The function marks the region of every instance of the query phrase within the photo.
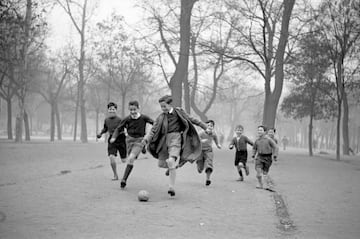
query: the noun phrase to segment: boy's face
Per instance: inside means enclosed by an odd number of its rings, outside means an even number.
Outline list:
[[[243,132],[243,128],[237,128],[236,127],[235,132],[237,136],[241,136]]]
[[[275,133],[273,129],[269,129],[268,131],[268,135],[271,137],[275,137],[274,136]]]
[[[257,134],[258,132],[258,136],[262,136],[266,133],[265,132],[263,127],[258,127]]]
[[[139,109],[137,106],[133,105],[129,105],[129,108],[128,108],[130,112],[130,114],[132,117],[136,117],[138,115]]]
[[[207,127],[206,131],[210,133],[211,132],[214,130],[214,126],[210,121],[208,124],[207,122]]]
[[[161,108],[161,109],[164,113],[168,113],[169,111],[172,107],[171,105],[166,103],[167,102],[161,102],[159,103]]]
[[[110,106],[108,109],[108,115],[111,116],[115,116],[116,114],[117,109],[113,106]]]

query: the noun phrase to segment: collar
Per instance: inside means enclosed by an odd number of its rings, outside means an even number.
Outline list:
[[[167,113],[172,114],[174,110],[173,106],[169,111],[169,112]]]
[[[137,119],[142,115],[138,112],[136,116],[134,118],[131,114],[130,117],[133,119]]]

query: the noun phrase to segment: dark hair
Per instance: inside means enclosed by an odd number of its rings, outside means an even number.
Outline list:
[[[113,106],[113,108],[114,106],[116,110],[117,108],[117,104],[113,102],[109,102],[107,106],[108,109]]]
[[[135,107],[139,108],[139,102],[135,100],[133,101],[131,101],[129,102],[129,106],[133,105],[131,106],[137,106]]]
[[[164,102],[168,104],[171,104],[173,100],[171,95],[166,95],[162,97],[161,97],[158,102],[160,102],[158,103]]]
[[[239,128],[244,129],[244,127],[243,126],[239,124],[239,125],[236,126],[235,129]]]
[[[206,121],[206,124],[210,123],[214,126],[215,126],[215,122],[213,120],[210,120]]]
[[[263,129],[266,133],[267,129],[266,126],[262,125],[260,125],[256,128],[263,128]]]
[[[276,129],[273,127],[268,129],[269,130],[273,130],[274,132],[275,133],[276,133]]]

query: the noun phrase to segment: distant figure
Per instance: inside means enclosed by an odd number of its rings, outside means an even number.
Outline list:
[[[107,149],[111,167],[113,171],[114,176],[112,180],[118,180],[118,176],[116,166],[116,162],[115,160],[117,156],[117,152],[119,151],[122,163],[126,161],[126,151],[125,134],[121,134],[114,142],[110,142],[111,137],[114,132],[116,128],[120,123],[121,122],[121,118],[117,116],[116,111],[117,113],[117,104],[113,102],[109,102],[107,106],[108,110],[108,117],[105,119],[103,128],[100,133],[97,134],[97,138],[101,138],[102,134],[106,133],[107,131],[109,134],[108,143],[108,147]]]
[[[139,105],[138,101],[130,101],[128,107],[130,112],[129,116],[125,117],[118,126],[115,130],[113,135],[110,141],[111,143],[115,142],[117,137],[120,136],[120,132],[124,132],[124,127],[127,133],[126,138],[127,154],[128,152],[127,161],[127,165],[124,172],[120,185],[121,188],[125,188],[127,180],[134,166],[134,162],[138,157],[141,152],[146,153],[145,144],[141,143],[146,132],[146,127],[147,123],[152,125],[154,122],[150,117],[139,112]]]
[[[287,137],[288,136],[284,136],[281,141],[282,141],[283,146],[283,150],[285,151],[287,146],[289,142],[289,141]]]
[[[247,144],[249,144],[253,146],[253,143],[247,136],[243,135],[243,133],[244,129],[242,125],[237,125],[235,128],[236,137],[233,138],[230,143],[229,148],[229,149],[233,149],[235,147],[236,151],[235,156],[235,160],[234,164],[240,176],[239,180],[237,181],[243,181],[244,179],[242,171],[242,169],[244,169],[247,176],[249,175],[249,168],[246,163],[247,163],[248,154],[247,149]]]
[[[221,147],[218,141],[218,139],[214,129],[215,122],[213,120],[209,120],[205,123],[207,124],[207,129],[199,133],[199,136],[201,141],[202,149],[202,153],[200,158],[196,161],[197,165],[197,169],[199,173],[202,173],[205,168],[206,178],[205,185],[208,186],[212,183],[211,182],[210,177],[213,171],[213,163],[214,155],[212,147],[213,140],[215,142],[216,146],[220,149],[222,148]]]

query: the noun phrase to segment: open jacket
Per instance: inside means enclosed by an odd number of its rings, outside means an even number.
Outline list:
[[[207,125],[201,121],[188,115],[183,109],[177,107],[173,109],[179,117],[183,125],[185,126],[182,135],[181,151],[180,160],[183,161],[187,161],[194,162],[200,156],[201,152],[201,142],[198,134],[193,124],[197,125],[206,130]],[[159,152],[163,150],[167,150],[166,141],[166,137],[168,126],[167,113],[161,113],[157,118],[152,128],[148,134],[144,138],[148,143],[148,150],[154,158],[159,158]]]

